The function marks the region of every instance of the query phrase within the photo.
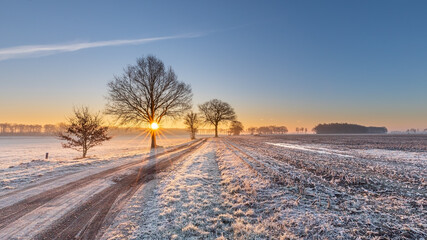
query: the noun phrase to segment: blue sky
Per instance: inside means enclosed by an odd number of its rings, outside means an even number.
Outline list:
[[[316,123],[331,122],[350,122],[371,125],[385,126],[392,130],[403,130],[410,127],[427,129],[427,2],[423,1],[212,1],[77,1],[68,2],[47,1],[2,1],[0,7],[0,122],[16,122],[53,123],[62,121],[75,105],[87,105],[96,110],[102,110],[105,104],[106,84],[127,65],[135,63],[136,58],[149,54],[155,55],[174,68],[180,80],[192,84],[195,106],[214,97],[231,103],[245,127],[275,124],[284,124],[293,131],[296,127],[312,128]],[[43,46],[70,49],[80,43],[89,48],[72,51],[33,52]],[[160,37],[170,37],[166,39],[112,46],[111,40],[134,40]],[[22,54],[22,46],[26,46],[30,53]],[[91,47],[102,42],[107,46]]]

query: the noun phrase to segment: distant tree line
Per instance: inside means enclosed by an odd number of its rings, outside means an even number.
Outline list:
[[[218,99],[213,99],[202,104],[198,105],[199,113],[192,112],[192,90],[190,85],[178,80],[177,76],[171,67],[166,67],[162,61],[154,56],[150,56],[138,58],[136,64],[126,66],[123,74],[115,76],[108,84],[107,102],[104,113],[114,117],[115,122],[124,126],[146,124],[150,125],[147,130],[151,137],[151,150],[157,147],[156,139],[160,132],[161,124],[165,119],[174,120],[184,117],[184,122],[190,134],[191,139],[195,139],[196,135],[201,124],[207,124],[214,127],[215,137],[218,137],[219,126],[227,123],[231,123],[227,132],[238,136],[243,129],[243,124],[238,121],[234,110],[231,105]],[[131,132],[135,129],[110,128],[105,126],[101,112],[91,112],[87,106],[75,107],[72,116],[68,117],[65,123],[58,125],[35,125],[13,124],[4,123],[0,125],[0,135],[39,135],[43,134],[56,136],[63,141],[62,146],[80,151],[84,159],[89,149],[99,145],[112,138],[111,132]]]
[[[330,123],[328,124],[318,124],[315,128],[314,126],[313,131],[317,134],[381,134],[386,133],[388,132],[387,128],[383,127],[368,127],[360,125],[355,124],[341,123]]]
[[[0,123],[0,135],[43,135],[41,134],[49,135],[53,135],[57,133],[60,128],[60,124],[56,125],[52,124],[41,125],[37,124],[25,124],[5,123]]]
[[[247,129],[250,134],[252,135],[256,133],[261,134],[285,134],[289,131],[288,130],[286,126],[262,126],[262,127],[255,128],[257,127],[251,127]]]
[[[427,133],[427,129],[425,129],[422,131],[418,129],[412,128],[411,129],[407,129],[406,132],[406,133],[410,134],[421,133]]]
[[[299,133],[307,133],[308,129],[307,131],[307,128],[301,127],[296,127],[296,132]]]
[[[207,128],[204,124],[203,126],[205,127],[197,129],[199,130],[196,132],[201,135],[206,135],[215,134],[215,128]],[[218,128],[217,130],[219,135],[225,135],[229,134],[230,129],[228,128]]]
[[[411,128],[412,129],[408,129],[405,131],[409,134],[412,133],[416,133],[417,131],[417,129]]]

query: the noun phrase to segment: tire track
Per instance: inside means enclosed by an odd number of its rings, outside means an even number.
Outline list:
[[[124,177],[115,184],[98,193],[81,205],[65,214],[64,216],[49,227],[35,236],[35,239],[94,239],[98,236],[102,235],[102,233],[111,223],[114,218],[119,212],[124,203],[137,191],[140,186],[154,178],[157,173],[164,170],[171,165],[171,163],[182,159],[205,143],[205,139],[194,144],[178,153],[163,160],[142,166],[138,171]]]
[[[141,160],[129,163],[116,167],[85,177],[81,179],[47,191],[41,193],[30,197],[14,204],[0,209],[0,230],[11,224],[23,216],[31,212],[37,208],[53,200],[63,196],[73,191],[89,184],[98,179],[107,177],[113,174],[123,170],[137,165],[148,160],[152,160],[158,157],[162,156],[166,154],[171,154],[179,151],[186,148],[191,149],[201,144],[202,140],[200,140],[187,145],[180,146],[171,150],[167,151],[148,157],[142,161]]]

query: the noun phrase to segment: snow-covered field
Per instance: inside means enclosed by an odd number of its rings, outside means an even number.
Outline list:
[[[107,164],[121,164],[139,157],[140,158],[149,151],[149,138],[142,136],[126,135],[122,136],[116,136],[111,140],[88,151],[88,158],[82,159],[81,153],[71,149],[64,149],[61,145],[61,141],[54,137],[44,136],[14,136],[8,137],[0,136],[0,195],[4,192],[21,187],[26,184],[38,182],[53,177],[75,172],[87,168],[97,167]],[[160,136],[158,139],[158,145],[165,147],[181,144],[190,141],[187,135],[178,136]],[[45,153],[49,153],[49,159],[45,159]]]
[[[204,142],[194,143],[192,148],[183,148],[186,153],[156,158],[144,164],[154,166],[162,161],[170,163],[167,168],[161,168],[139,185],[134,184],[130,196],[125,191],[112,206],[113,218],[103,222],[96,236],[101,239],[427,239],[427,137],[395,136],[384,135],[373,136],[296,136],[250,136],[211,138]],[[13,236],[22,237],[35,236],[36,232],[47,228],[90,200],[92,196],[123,183],[122,179],[135,174],[135,170],[126,168],[101,179],[97,178],[83,187],[73,186],[73,191],[55,198],[4,226],[0,223],[0,238]],[[75,175],[66,176],[40,187],[39,192],[70,182],[72,178],[80,178],[94,174],[113,165],[105,164],[93,166],[87,164]],[[120,164],[134,161],[143,155],[128,155],[129,149],[124,148],[122,153],[117,149],[110,158],[103,158],[98,161]],[[0,212],[15,201],[34,195],[34,190],[7,193],[1,198]],[[183,143],[175,139],[176,144]]]
[[[427,235],[427,153],[422,148],[426,142],[419,143],[422,149],[416,152],[411,144],[411,151],[380,149],[375,148],[367,149],[351,148],[345,144],[311,143],[309,136],[304,140],[244,136],[210,140],[207,144],[182,162],[173,166],[168,172],[162,173],[136,193],[104,235],[102,239],[321,239],[425,239]]]

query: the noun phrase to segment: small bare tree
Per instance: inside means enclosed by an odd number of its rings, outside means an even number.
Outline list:
[[[241,131],[243,131],[244,128],[242,123],[239,121],[235,121],[237,120],[233,121],[232,120],[230,127],[230,132],[234,135],[240,135]]]
[[[218,126],[221,122],[228,121],[232,121],[236,119],[236,115],[233,108],[227,103],[217,99],[213,99],[201,105],[199,105],[199,109],[202,113],[204,116],[204,121],[207,123],[214,125],[215,129],[215,137],[218,137]]]
[[[65,127],[65,131],[59,133],[59,139],[67,141],[61,145],[65,148],[69,148],[74,149],[78,151],[82,151],[82,157],[85,158],[88,150],[93,147],[99,145],[103,142],[111,139],[111,137],[107,135],[108,127],[102,126],[103,122],[101,117],[99,113],[92,114],[87,107],[83,107],[79,108],[74,108],[74,116],[67,119],[68,123]]]
[[[125,125],[147,123],[153,126],[151,132],[151,148],[156,148],[156,128],[165,117],[176,118],[182,115],[183,113],[191,108],[192,94],[191,87],[187,84],[180,82],[171,67],[166,69],[162,61],[153,56],[143,57],[138,59],[136,65],[131,65],[126,68],[123,75],[119,76],[115,76],[115,80],[108,84],[109,97],[107,97],[108,101],[105,113],[116,116],[116,120]]]
[[[197,114],[198,113],[189,112],[191,113],[187,113],[184,118],[184,123],[190,133],[190,136],[192,140],[195,139],[195,136],[198,130],[198,128],[200,124],[200,120]]]

